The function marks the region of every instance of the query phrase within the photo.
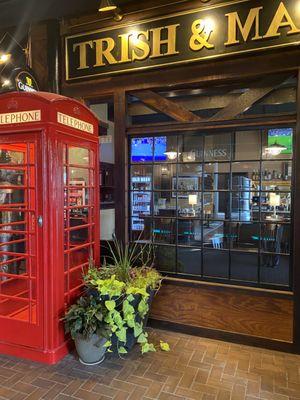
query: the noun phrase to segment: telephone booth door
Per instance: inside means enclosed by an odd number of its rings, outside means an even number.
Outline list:
[[[40,140],[37,134],[19,134],[0,136],[0,320],[2,341],[21,345],[38,347],[43,348],[43,328],[41,315],[42,305],[41,287],[42,278],[36,267],[41,259],[41,247],[37,245],[42,242],[42,229],[39,225],[39,220],[42,216],[41,200],[38,199],[41,179],[39,175],[41,170],[41,155]]]

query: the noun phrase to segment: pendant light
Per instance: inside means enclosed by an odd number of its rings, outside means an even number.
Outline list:
[[[287,147],[284,146],[279,144],[275,141],[275,143],[269,146],[265,149],[267,154],[271,156],[275,156],[280,155],[283,151],[287,150]]]
[[[98,11],[100,12],[104,12],[113,11],[113,19],[116,21],[121,21],[123,18],[123,14],[121,13],[119,8],[114,4],[113,0],[101,0],[101,2]]]
[[[100,12],[102,12],[113,11],[117,9],[117,6],[110,0],[101,0],[100,6],[98,10]]]

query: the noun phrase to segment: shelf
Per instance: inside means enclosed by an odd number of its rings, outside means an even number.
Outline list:
[[[269,180],[262,180],[261,183],[265,185],[269,185],[286,186],[291,186],[291,181],[285,181]],[[258,180],[252,180],[252,182],[259,183],[261,182]]]

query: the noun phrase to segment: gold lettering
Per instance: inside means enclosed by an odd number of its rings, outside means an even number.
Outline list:
[[[135,37],[134,35],[133,42],[134,46],[139,50],[140,50],[141,54],[137,54],[136,50],[132,48],[132,61],[138,60],[142,60],[147,59],[150,53],[150,48],[149,44],[145,41],[140,39],[141,36],[144,36],[147,41],[149,40],[149,32],[147,31],[140,31]]]
[[[213,30],[213,26],[207,19],[207,21],[200,19],[193,21],[192,28],[192,35],[190,39],[189,45],[192,50],[195,51],[199,51],[203,49],[204,48],[209,49],[213,49],[214,45],[210,43],[209,42],[210,37]]]
[[[246,42],[249,38],[252,27],[254,26],[255,30],[255,35],[250,40],[258,40],[263,38],[259,33],[259,24],[260,12],[264,7],[258,7],[250,10],[248,15],[244,27],[237,12],[228,13],[224,16],[228,17],[228,39],[225,45],[227,46],[241,43],[237,36],[237,26],[241,33],[244,41]]]
[[[174,55],[180,53],[176,50],[177,28],[181,24],[175,24],[164,27],[151,29],[150,32],[152,32],[153,46],[152,55],[149,57],[154,58],[164,56]],[[167,29],[167,38],[162,40],[162,32]],[[167,45],[167,51],[162,53],[162,45]]]
[[[114,49],[115,47],[115,43],[113,39],[111,38],[105,38],[103,39],[98,39],[93,41],[96,45],[96,62],[94,66],[94,67],[105,66],[105,62],[104,59],[106,59],[109,64],[115,64],[118,62],[117,61],[111,53]]]
[[[87,47],[88,45],[91,49],[93,46],[93,42],[91,41],[87,41],[85,42],[77,43],[73,45],[73,52],[75,52],[79,47],[79,67],[77,68],[78,70],[83,69],[89,68],[89,66],[87,64]]]
[[[119,62],[122,63],[126,62],[130,62],[131,60],[129,57],[129,38],[131,34],[132,33],[128,33],[120,35],[119,34],[119,38],[121,39],[121,58]]]
[[[290,29],[287,33],[287,35],[295,34],[300,33],[300,29],[297,28],[284,4],[281,2],[277,10],[268,30],[264,38],[269,38],[282,36],[280,35],[282,34],[278,32],[279,29],[285,27],[290,27]]]

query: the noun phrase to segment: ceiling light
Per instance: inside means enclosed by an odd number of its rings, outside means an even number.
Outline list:
[[[175,160],[178,156],[179,154],[175,151],[168,151],[164,153],[170,161],[171,160]]]
[[[280,154],[284,151],[287,150],[287,147],[286,147],[275,142],[275,143],[269,146],[265,149],[267,155],[274,156],[276,156]]]
[[[101,0],[100,6],[98,10],[100,12],[102,12],[113,11],[117,9],[117,7],[113,2],[112,0]]]
[[[0,64],[1,64],[5,63],[9,61],[11,57],[11,54],[9,53],[3,53],[1,54],[0,55]]]
[[[11,81],[9,79],[5,79],[2,83],[2,87],[7,87],[11,85]]]

